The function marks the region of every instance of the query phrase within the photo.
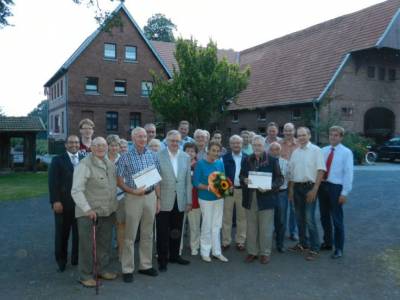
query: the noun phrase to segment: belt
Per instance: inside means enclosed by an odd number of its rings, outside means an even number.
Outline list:
[[[288,190],[286,189],[283,189],[279,190],[279,192],[286,192]]]
[[[234,189],[242,189],[242,187],[240,186],[234,186]]]
[[[153,192],[154,190],[155,189],[151,189],[153,190],[145,191],[145,195],[147,195]]]
[[[294,183],[295,185],[306,186],[314,185],[314,182],[310,181],[306,181],[308,182],[296,182]]]

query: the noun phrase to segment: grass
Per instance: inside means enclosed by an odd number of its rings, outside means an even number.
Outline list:
[[[28,173],[26,172],[18,172],[4,175],[0,175],[0,201],[11,200],[17,200],[31,198],[40,196],[44,195],[48,193],[48,176],[47,172]]]

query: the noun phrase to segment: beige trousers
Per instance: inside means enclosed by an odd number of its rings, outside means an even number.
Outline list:
[[[126,215],[125,226],[125,237],[121,261],[123,273],[131,273],[135,270],[134,259],[134,244],[139,224],[140,224],[139,260],[139,269],[144,270],[152,268],[153,240],[153,228],[156,211],[156,199],[155,192],[150,193],[150,194],[142,196],[137,196],[130,194],[126,194],[125,199],[125,211]]]
[[[190,231],[190,245],[191,251],[198,251],[200,247],[200,243],[201,215],[201,209],[199,208],[195,208],[188,212],[188,219]]]
[[[253,198],[251,204],[251,209],[246,210],[247,220],[247,242],[246,247],[248,254],[257,256],[258,255],[263,255],[270,256],[271,252],[273,235],[274,215],[274,210],[272,209],[263,210],[259,211],[257,203],[256,194],[254,190],[253,194]]]
[[[246,216],[246,211],[242,204],[242,192],[240,189],[236,189],[233,196],[225,198],[224,205],[223,219],[222,232],[222,245],[227,246],[231,244],[232,238],[232,222],[234,206],[236,206],[236,229],[235,242],[237,243],[244,244],[246,240],[246,229],[247,225]]]

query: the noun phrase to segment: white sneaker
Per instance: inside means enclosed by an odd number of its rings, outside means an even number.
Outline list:
[[[213,255],[213,257],[221,261],[222,262],[227,262],[229,261],[226,257],[221,254],[219,255]]]
[[[210,256],[201,256],[202,260],[205,262],[210,263],[211,261],[211,260]]]
[[[192,256],[197,256],[198,254],[198,250],[192,250],[191,253]]]

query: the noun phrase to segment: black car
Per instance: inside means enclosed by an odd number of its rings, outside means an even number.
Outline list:
[[[391,160],[400,159],[400,136],[392,138],[388,141],[387,141],[381,146],[377,148],[378,159],[387,159]]]

